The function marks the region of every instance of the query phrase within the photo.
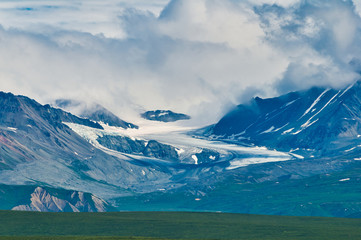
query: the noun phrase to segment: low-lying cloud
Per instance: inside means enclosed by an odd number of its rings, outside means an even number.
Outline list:
[[[0,12],[7,11],[7,18],[0,18],[0,74],[0,82],[2,90],[30,96],[44,103],[60,98],[71,98],[98,102],[126,120],[132,120],[141,110],[168,109],[193,115],[193,124],[201,125],[215,122],[233,105],[247,100],[254,95],[271,96],[316,85],[323,86],[342,87],[358,79],[361,68],[361,50],[359,46],[361,21],[358,11],[358,5],[349,0],[312,1],[262,0],[253,1],[217,0],[190,0],[154,1],[136,1],[131,6],[122,0],[98,1],[54,1],[52,6],[46,5],[49,1],[33,0],[25,5],[18,0],[6,6],[0,3]]]

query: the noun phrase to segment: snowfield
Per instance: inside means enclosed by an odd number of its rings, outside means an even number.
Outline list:
[[[140,125],[139,129],[126,129],[115,127],[111,127],[107,125],[103,124],[104,131],[77,124],[71,123],[66,123],[69,127],[96,147],[108,153],[114,154],[115,151],[107,149],[99,144],[96,139],[100,136],[108,135],[115,136],[126,136],[132,139],[151,140],[155,140],[165,144],[171,145],[175,147],[179,155],[190,155],[194,161],[194,165],[198,165],[198,157],[192,153],[200,153],[204,149],[209,149],[218,152],[221,156],[218,162],[229,162],[228,170],[244,167],[253,164],[257,164],[280,161],[286,161],[303,157],[298,155],[276,151],[277,150],[270,150],[265,147],[248,147],[217,141],[213,141],[205,139],[196,138],[186,133],[195,128],[183,127],[174,123],[165,123],[151,122],[147,121]],[[138,158],[140,156],[135,156],[131,154],[126,154],[122,153],[121,155],[129,156]],[[215,160],[215,156],[210,156],[210,160]]]

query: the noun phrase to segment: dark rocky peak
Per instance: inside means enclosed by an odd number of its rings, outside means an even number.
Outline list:
[[[157,110],[153,111],[148,111],[141,114],[141,117],[148,120],[166,122],[174,122],[180,120],[189,120],[191,117],[185,114],[180,113],[176,113],[169,110]]]

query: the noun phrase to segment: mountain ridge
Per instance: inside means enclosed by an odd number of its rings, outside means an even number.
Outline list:
[[[90,107],[84,102],[74,100],[64,99],[57,99],[53,104],[54,106],[66,110],[64,111],[74,112],[71,110],[76,109],[79,115],[84,118],[89,119],[98,123],[102,123],[106,124],[110,126],[121,127],[125,129],[132,128],[138,129],[139,127],[136,125],[125,121],[121,119],[105,108],[99,104],[92,103]]]
[[[206,135],[215,137],[220,139],[231,140],[242,143],[252,144],[265,146],[286,151],[290,151],[298,148],[301,153],[308,156],[315,155],[321,156],[331,153],[327,148],[332,145],[333,149],[342,149],[348,147],[347,142],[351,146],[358,145],[360,142],[358,138],[361,133],[361,112],[360,108],[361,104],[361,82],[359,81],[341,90],[337,90],[329,88],[313,88],[303,91],[289,93],[276,98],[262,99],[257,97],[253,99],[247,104],[241,104],[227,114],[206,133]]]

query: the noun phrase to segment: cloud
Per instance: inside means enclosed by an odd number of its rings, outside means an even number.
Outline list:
[[[131,6],[128,1],[115,0],[103,1],[55,1],[48,7],[49,1],[17,1],[0,4],[0,13],[8,13],[0,18],[0,22],[4,27],[0,29],[0,83],[3,90],[30,96],[44,103],[60,98],[72,98],[100,103],[126,120],[136,120],[139,110],[168,109],[193,115],[192,124],[201,125],[215,122],[231,107],[255,95],[272,96],[289,91],[303,89],[316,85],[340,87],[357,79],[361,70],[361,51],[357,43],[360,39],[360,18],[352,1],[335,0],[286,1],[189,0],[155,1],[133,1]]]
[[[355,12],[355,8],[352,1],[343,1],[334,0],[326,2],[320,1],[304,1],[296,7],[285,8],[275,5],[264,5],[258,8],[257,11],[261,19],[263,28],[266,33],[266,39],[284,55],[289,59],[289,64],[284,74],[284,76],[276,86],[282,92],[307,88],[313,85],[322,86],[330,86],[338,88],[350,83],[360,77],[358,73],[350,63],[354,59],[358,59],[360,55],[360,48],[358,42],[360,38],[360,18]]]
[[[125,37],[124,33],[116,20],[120,13],[128,8],[134,8],[146,10],[158,15],[163,8],[167,4],[168,0],[154,0],[150,1],[142,0],[134,0],[130,1],[124,0],[93,0],[89,1],[79,0],[54,0],[50,1],[46,0],[14,0],[10,1],[6,0],[0,2],[0,22],[4,28],[14,28],[41,33],[55,29],[71,30],[105,35],[106,37],[121,38]]]
[[[300,4],[301,0],[251,0],[253,1],[249,1],[253,4],[258,5],[258,6],[267,4],[268,5],[275,5],[283,7],[289,7],[294,6]]]

